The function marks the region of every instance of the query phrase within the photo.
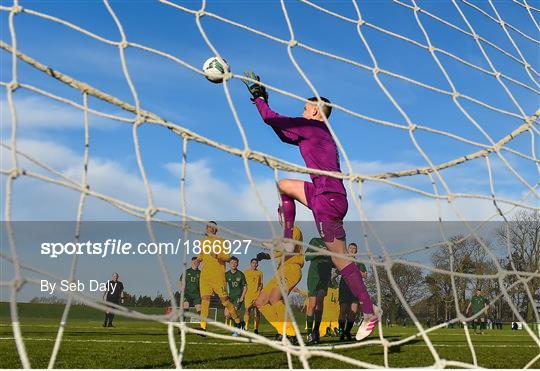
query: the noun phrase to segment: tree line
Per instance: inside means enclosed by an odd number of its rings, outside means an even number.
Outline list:
[[[459,235],[452,236],[435,248],[431,254],[431,270],[419,266],[399,263],[392,265],[389,271],[383,266],[376,267],[385,319],[389,317],[390,323],[400,323],[410,317],[402,301],[406,301],[410,309],[419,320],[433,323],[444,322],[457,317],[458,310],[464,315],[468,301],[475,290],[480,288],[487,298],[494,301],[487,314],[488,318],[506,321],[516,320],[515,313],[503,296],[501,284],[507,289],[510,301],[516,308],[519,314],[528,322],[538,322],[538,305],[540,299],[540,223],[539,213],[519,211],[512,220],[499,225],[491,239],[477,238],[471,236]],[[372,269],[367,282],[368,287],[374,298],[377,291],[375,273]],[[498,272],[502,269],[507,273],[499,279]],[[398,291],[396,286],[403,297],[398,297]],[[450,272],[459,273],[451,276]]]

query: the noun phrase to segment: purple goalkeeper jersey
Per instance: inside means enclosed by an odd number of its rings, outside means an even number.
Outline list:
[[[328,171],[341,172],[339,161],[339,157],[336,144],[330,132],[323,121],[311,120],[300,117],[293,118],[280,115],[270,109],[266,102],[262,98],[255,99],[256,106],[264,122],[272,127],[272,128],[283,142],[299,146],[300,152],[308,168]],[[309,174],[315,187],[315,195],[321,194],[325,192],[332,192],[347,195],[342,180],[326,176],[314,174]]]

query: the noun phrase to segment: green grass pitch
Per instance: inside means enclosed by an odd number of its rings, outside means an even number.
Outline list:
[[[56,368],[172,368],[174,364],[169,348],[165,325],[156,322],[132,320],[116,316],[114,328],[102,328],[103,313],[83,306],[74,306],[71,310],[56,364]],[[284,353],[267,346],[188,335],[183,365],[187,368],[288,368],[287,359]],[[472,335],[479,366],[491,368],[522,368],[538,353],[539,348],[525,332],[507,330],[488,330],[485,335]],[[31,304],[19,304],[20,319],[22,331],[32,367],[47,368],[63,307],[62,305]],[[471,363],[472,358],[462,329],[442,329],[432,332],[429,336],[441,358]],[[434,361],[425,343],[420,337],[402,346],[389,348],[389,367],[420,367],[433,365]],[[21,366],[14,342],[7,303],[0,303],[0,368],[17,368]],[[335,352],[360,360],[383,366],[383,346],[374,345],[351,350],[335,350]],[[323,357],[313,357],[308,360],[311,368],[350,368],[355,366]],[[413,327],[385,327],[383,333],[388,340],[394,341],[416,333]],[[272,338],[275,332],[264,322],[260,333]],[[162,308],[142,308],[147,313],[163,313]],[[337,344],[336,338],[323,338],[323,345]],[[294,366],[301,368],[301,363],[294,358]],[[540,369],[540,360],[531,367]],[[379,338],[376,331],[370,338]]]

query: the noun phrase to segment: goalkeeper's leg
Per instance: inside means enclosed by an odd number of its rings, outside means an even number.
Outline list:
[[[295,200],[297,200],[306,206],[308,206],[304,189],[304,181],[288,179],[283,179],[278,182],[278,188],[280,192],[281,200],[281,205],[280,210],[283,218],[284,236],[286,238],[292,238],[296,210],[295,205]]]
[[[312,210],[319,233],[323,239],[328,250],[345,256],[347,254],[345,241],[346,235],[343,225],[343,219],[347,213],[348,205],[346,195],[338,193],[328,193],[316,194],[315,186],[311,183],[303,181],[304,189],[302,193],[303,197],[303,201],[298,198],[299,200]],[[332,260],[336,268],[341,271],[342,275],[350,290],[359,302],[363,302],[362,307],[366,321],[366,325],[362,332],[361,336],[357,336],[357,340],[361,340],[369,335],[378,319],[374,312],[373,305],[359,269],[355,262],[334,256],[332,256]],[[298,187],[297,183],[293,186]]]

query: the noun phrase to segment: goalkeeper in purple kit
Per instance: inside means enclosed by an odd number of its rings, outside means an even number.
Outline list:
[[[307,167],[313,169],[337,172],[341,172],[337,147],[335,142],[324,121],[324,117],[328,118],[331,113],[330,101],[322,96],[320,100],[315,97],[311,98],[305,103],[302,117],[288,117],[280,115],[270,109],[268,105],[268,95],[265,88],[257,82],[244,81],[264,122],[269,125],[283,142],[298,146]],[[281,205],[284,222],[284,237],[291,240],[296,211],[295,200],[300,202],[312,211],[318,231],[329,251],[346,255],[345,232],[342,222],[347,212],[348,206],[346,193],[342,180],[328,176],[310,174],[312,182],[282,178],[278,183],[281,199]],[[362,340],[372,332],[379,318],[380,313],[375,314],[372,302],[357,265],[351,261],[332,256],[333,263],[341,273],[352,293],[362,304],[364,319],[356,335],[356,340]],[[245,76],[256,81],[260,81],[259,77],[252,72],[246,72]],[[287,249],[286,242],[283,247]]]

